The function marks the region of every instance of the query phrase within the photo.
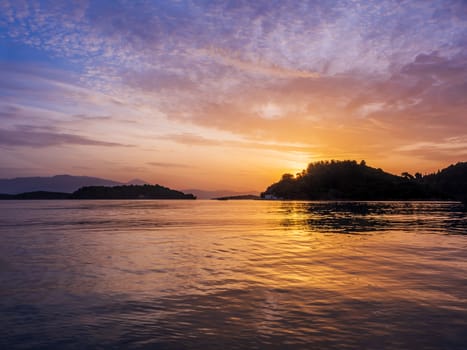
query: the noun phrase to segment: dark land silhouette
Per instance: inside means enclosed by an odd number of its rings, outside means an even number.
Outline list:
[[[313,163],[309,164],[308,168],[295,175],[289,174],[284,174],[281,180],[271,185],[258,197],[254,195],[234,195],[220,196],[216,198],[221,200],[240,199],[259,199],[312,200],[457,200],[467,204],[467,162],[461,162],[450,166],[433,174],[423,175],[419,173],[411,174],[405,171],[399,176],[388,173],[379,168],[374,168],[366,165],[365,161],[358,162],[354,160],[336,161],[332,160]],[[19,194],[14,192],[18,187],[9,188],[7,192],[0,186],[4,194],[0,194],[0,200],[17,199],[196,199],[195,195],[182,192],[158,185],[123,185],[102,186],[85,186],[70,192],[40,190],[28,191]],[[0,181],[6,182],[26,188],[38,186],[38,181],[47,184],[52,180],[69,185],[71,181],[75,187],[78,181],[103,181],[112,184],[117,183],[109,180],[87,177],[78,177],[65,175],[46,178],[19,178]],[[27,185],[27,179],[32,179],[33,185]],[[0,183],[3,187],[9,183]]]
[[[213,199],[220,200],[257,200],[261,199],[261,197],[256,195],[251,194],[247,194],[245,195],[227,196],[215,198]]]
[[[69,199],[71,195],[70,193],[57,192],[41,191],[35,191],[31,192],[27,192],[19,194],[0,194],[0,200],[16,200],[23,199],[21,200],[40,199]]]
[[[249,195],[259,196],[259,192],[254,190],[248,191],[242,191],[242,192],[227,190],[210,190],[190,189],[183,189],[180,191],[187,193],[191,193],[195,195],[199,199],[216,199],[226,197],[233,197],[242,196],[246,193]]]
[[[108,179],[84,176],[64,175],[56,175],[48,177],[21,177],[6,179],[0,179],[0,194],[17,195],[21,195],[16,199],[20,199],[24,193],[46,192],[50,192],[70,194],[83,187],[90,186],[111,186],[134,185],[140,185],[151,184],[147,181],[136,178],[125,183]],[[247,193],[259,195],[259,192],[251,191],[238,192],[229,190],[211,190],[189,189],[180,189],[185,193],[191,193],[199,199],[208,199],[222,197],[242,195]],[[42,194],[31,194],[30,196],[41,198]],[[12,199],[7,196],[0,195],[4,199]]]
[[[26,200],[33,199],[197,199],[193,194],[188,194],[158,185],[125,185],[112,187],[100,186],[91,186],[83,187],[72,193],[53,192],[43,191],[28,192],[14,195],[8,194],[0,194],[0,200],[15,200],[22,199]]]
[[[313,200],[459,200],[465,202],[467,198],[467,163],[458,163],[436,173],[423,176],[419,172],[414,175],[405,172],[398,176],[385,172],[381,169],[374,168],[366,165],[365,160],[358,163],[354,160],[344,161],[322,161],[309,164],[308,168],[302,172],[295,175],[289,174],[284,174],[280,181],[271,185],[261,194],[261,198],[270,199]]]
[[[194,195],[181,192],[157,184],[155,185],[129,185],[108,187],[102,186],[90,186],[81,188],[73,193],[70,197],[70,199],[197,199]]]
[[[415,178],[415,180],[426,184],[435,189],[439,192],[445,194],[450,198],[462,201],[467,204],[467,162],[460,162],[450,166],[434,174],[427,175],[420,178],[419,173]]]

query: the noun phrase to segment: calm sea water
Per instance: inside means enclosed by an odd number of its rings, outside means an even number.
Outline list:
[[[420,202],[402,203],[397,202],[351,203],[256,201],[1,201],[0,206],[0,349],[113,349],[117,348],[146,349],[467,349],[467,214],[459,203]]]

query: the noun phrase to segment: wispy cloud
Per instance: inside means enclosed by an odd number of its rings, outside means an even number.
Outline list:
[[[0,129],[0,145],[11,147],[47,147],[61,145],[84,145],[91,146],[122,147],[128,147],[129,145],[112,142],[97,140],[78,135],[63,133],[51,132],[28,128],[19,128],[14,130]]]
[[[299,152],[306,153],[315,150],[319,146],[310,144],[292,144],[272,142],[257,142],[249,140],[219,140],[207,138],[193,134],[172,134],[163,136],[160,138],[182,144],[191,146],[226,147],[232,148],[259,149],[272,151],[289,152]]]
[[[207,56],[221,63],[246,72],[261,74],[268,77],[289,78],[314,78],[319,77],[319,73],[305,70],[293,69],[280,66],[266,62],[254,62],[245,60],[238,57],[221,49],[211,48],[213,49],[207,49],[199,50],[198,54]]]
[[[457,142],[453,142],[451,139],[447,141],[438,143],[434,142],[419,142],[412,144],[406,145],[398,148],[399,151],[408,152],[422,152],[427,150],[434,151],[434,150],[441,151],[458,152],[462,154],[467,154],[467,142],[463,142],[461,143]]]
[[[147,164],[151,166],[163,168],[191,168],[194,166],[179,163],[165,162],[148,162]]]
[[[182,134],[178,134],[166,135],[159,138],[162,139],[172,141],[178,143],[187,145],[206,146],[221,145],[222,141],[210,139],[202,136],[190,133],[184,133]]]

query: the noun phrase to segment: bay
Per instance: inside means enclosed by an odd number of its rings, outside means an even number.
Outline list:
[[[338,349],[466,349],[467,345],[467,217],[464,206],[455,202],[309,202],[275,201],[1,201],[0,207],[0,349],[100,349],[119,348],[142,349],[306,349],[315,348]]]

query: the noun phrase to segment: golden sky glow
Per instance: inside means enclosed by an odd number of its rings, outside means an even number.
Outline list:
[[[0,177],[70,174],[104,177],[122,181],[138,178],[176,188],[229,189],[241,191],[263,190],[283,173],[300,171],[311,161],[330,159],[365,159],[368,165],[394,172],[431,172],[457,161],[465,161],[467,156],[467,8],[465,1],[380,1],[376,3],[350,1],[212,2],[152,2],[86,1],[57,3],[0,0]]]

